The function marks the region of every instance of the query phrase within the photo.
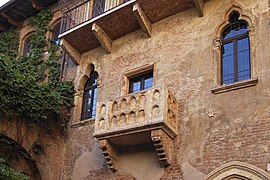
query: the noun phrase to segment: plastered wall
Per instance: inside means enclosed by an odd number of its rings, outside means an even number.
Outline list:
[[[224,164],[235,160],[251,164],[265,170],[267,163],[270,163],[270,142],[269,138],[270,124],[270,110],[269,69],[270,65],[269,56],[269,0],[211,0],[205,3],[204,16],[200,18],[194,8],[167,18],[152,25],[152,37],[148,39],[141,30],[134,32],[114,41],[111,54],[107,54],[101,47],[80,55],[70,47],[71,54],[76,54],[75,59],[79,64],[75,82],[77,92],[75,100],[76,107],[73,109],[69,132],[65,141],[65,148],[63,165],[59,170],[61,176],[56,178],[67,180],[71,179],[75,180],[94,179],[136,179],[140,180],[171,179],[197,180],[202,179],[213,170]],[[164,168],[159,167],[154,151],[150,149],[138,150],[132,150],[121,152],[119,170],[113,174],[107,167],[98,145],[98,141],[93,137],[94,129],[93,121],[80,122],[81,104],[80,96],[82,77],[88,74],[86,70],[91,63],[95,66],[95,70],[99,73],[100,83],[98,101],[106,101],[123,95],[123,88],[126,84],[124,78],[125,73],[144,66],[153,65],[154,73],[154,86],[166,85],[178,101],[179,113],[178,123],[179,123],[178,135],[174,140],[173,161],[171,166]],[[254,33],[254,51],[251,55],[258,83],[254,86],[217,94],[212,94],[211,89],[218,86],[218,59],[214,45],[215,32],[219,25],[226,20],[224,15],[234,5],[240,7],[245,15],[249,16],[255,29]]]

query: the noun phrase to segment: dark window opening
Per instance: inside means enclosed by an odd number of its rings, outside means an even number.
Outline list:
[[[222,34],[222,51],[221,84],[232,84],[232,83],[251,78],[250,55],[250,45],[248,31],[248,23],[242,20],[238,20],[239,18],[239,12],[233,12],[230,17],[229,21],[230,23],[225,29]]]
[[[141,91],[152,87],[153,85],[153,70],[149,71],[148,71],[133,77],[129,78],[129,93],[132,93]]]
[[[61,44],[60,43],[60,39],[58,37],[60,33],[60,29],[61,25],[59,22],[53,29],[52,42],[57,45]]]
[[[81,120],[90,119],[88,118],[93,118],[96,116],[96,112],[97,96],[98,90],[97,85],[98,73],[94,71],[92,71],[88,80],[85,84],[84,89],[83,100],[82,113]]]
[[[62,46],[63,50],[62,59],[61,67],[61,71],[60,80],[63,81],[74,81],[76,76],[77,68],[78,64],[77,63],[72,57],[68,52],[67,54],[67,50],[65,50]]]
[[[31,45],[31,41],[33,37],[31,36],[30,36],[24,41],[23,54],[29,55],[29,53],[30,53],[32,48]]]

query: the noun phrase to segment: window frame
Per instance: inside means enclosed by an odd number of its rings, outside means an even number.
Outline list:
[[[60,45],[60,39],[57,37],[60,35],[61,27],[61,22],[58,22],[53,26],[52,31],[51,40],[53,44],[58,45]],[[55,32],[57,31],[55,31],[58,27],[59,29],[59,33],[58,31],[59,34],[57,36],[56,38],[56,33]],[[56,42],[57,39],[57,44]]]
[[[138,91],[134,92],[134,90],[132,84],[135,83],[138,78],[140,80],[137,82],[140,82],[140,91],[145,90],[146,90],[145,87],[145,80],[150,78],[146,78],[149,74],[152,79],[152,86],[150,87],[153,87],[153,69],[151,69],[149,70],[144,72],[131,76],[128,78],[129,84],[128,92],[129,94],[132,93],[140,92]],[[133,83],[132,82],[133,80]]]
[[[224,19],[218,24],[215,30],[213,40],[213,69],[213,78],[211,90],[212,94],[218,94],[253,86],[256,86],[259,81],[258,78],[258,73],[256,59],[257,59],[258,49],[256,48],[258,44],[256,33],[256,27],[254,23],[255,21],[255,16],[248,11],[243,11],[243,7],[238,5],[234,4],[225,11]],[[222,33],[226,27],[230,24],[229,21],[230,16],[233,11],[239,12],[239,16],[238,20],[243,20],[247,22],[248,26],[247,30],[248,30],[250,46],[250,79],[238,81],[231,84],[227,84],[221,85],[221,67],[222,59],[221,61],[222,53],[221,55],[222,41]]]
[[[33,37],[33,36],[32,32],[30,35],[26,37],[23,43],[22,55],[29,55],[29,54],[31,51],[31,41]]]
[[[84,88],[82,100],[81,120],[82,121],[89,119],[94,119],[96,115],[96,105],[97,105],[96,103],[94,107],[93,105],[95,100],[97,100],[97,97],[98,95],[97,93],[95,97],[95,90],[98,93],[98,77],[99,77],[97,72],[95,71],[91,71],[90,76],[90,77],[86,82],[84,86]],[[95,110],[95,114],[93,116],[93,108],[95,107],[94,112]],[[91,97],[91,100],[90,104],[89,106],[88,102]],[[87,113],[87,112],[90,107],[90,114]],[[88,97],[91,90],[91,96],[90,98]],[[90,86],[87,85],[91,84],[90,85]],[[86,98],[87,96],[88,98]],[[96,102],[97,104],[97,101]]]
[[[221,85],[226,85],[235,83],[240,81],[238,75],[239,71],[238,70],[238,52],[239,54],[238,47],[238,43],[239,41],[247,38],[248,42],[249,60],[249,80],[251,77],[251,72],[250,47],[250,41],[248,29],[248,22],[241,20],[240,21],[238,17],[237,23],[243,22],[246,23],[247,27],[247,32],[231,37],[227,39],[223,39],[223,36],[221,39],[222,43],[221,48],[221,68],[220,73],[221,71],[221,75],[220,77]],[[233,56],[234,78],[232,83],[224,83],[223,64],[224,59],[223,54],[224,50],[223,46],[230,43],[233,43]],[[222,37],[223,35],[227,29],[228,28],[235,23],[229,23],[226,27],[222,32]],[[231,13],[239,13],[234,11]],[[233,15],[234,14],[230,15],[233,16]]]

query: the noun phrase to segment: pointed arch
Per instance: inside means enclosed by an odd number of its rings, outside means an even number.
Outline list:
[[[236,179],[247,180],[268,180],[270,179],[270,175],[268,173],[257,167],[247,163],[237,161],[234,161],[230,162],[221,166],[213,171],[204,178],[204,180],[232,180]]]
[[[252,14],[245,12],[243,12],[243,10],[239,5],[235,4],[234,4],[228,9],[227,9],[222,22],[218,25],[215,31],[215,36],[216,38],[220,38],[223,30],[225,29],[225,27],[229,25],[229,23],[230,15],[235,11],[239,13],[239,20],[243,20],[247,22],[249,25],[248,27],[249,31],[253,31],[254,29],[254,23],[252,19],[251,20]]]
[[[257,50],[256,48],[257,44],[255,29],[255,16],[249,10],[242,8],[239,4],[233,3],[225,12],[224,17],[215,29],[213,41],[213,53],[214,57],[213,66],[215,70],[213,73],[214,77],[213,82],[213,87],[211,91],[215,94],[221,93],[233,90],[247,87],[256,85],[258,81],[257,74],[256,56]],[[233,14],[238,14],[238,22],[246,24],[246,40],[240,41],[233,44],[234,49],[230,55],[234,57],[230,59],[230,64],[226,61],[227,65],[223,63],[225,43],[224,38],[223,40],[224,31],[231,25],[230,20]],[[248,69],[245,78],[241,78],[243,77],[238,74],[242,73],[242,69],[237,69],[243,65],[238,66],[238,55],[239,49],[237,45],[239,43],[245,43],[246,56],[241,55],[247,59],[240,62],[244,64],[245,69]],[[228,46],[233,46],[226,40],[227,53],[226,55],[232,51],[228,51]],[[228,67],[232,68],[228,72],[224,73],[224,67]],[[229,80],[224,83],[224,76],[228,77],[227,74],[229,74]],[[234,76],[233,79],[230,76]]]

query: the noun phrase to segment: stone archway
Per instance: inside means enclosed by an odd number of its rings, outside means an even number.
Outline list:
[[[204,178],[204,180],[270,180],[270,176],[268,173],[257,167],[243,162],[234,161],[226,164],[225,164],[218,168],[213,171]]]

